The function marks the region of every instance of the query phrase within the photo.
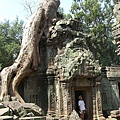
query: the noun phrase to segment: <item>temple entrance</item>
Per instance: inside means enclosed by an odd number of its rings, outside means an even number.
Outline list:
[[[87,111],[85,115],[85,120],[87,120],[91,118],[91,113],[92,115],[91,111],[92,113],[91,107],[92,109],[92,102],[90,89],[89,87],[87,88],[76,90],[75,91],[75,109],[78,114],[79,114],[79,110],[78,103],[79,97],[81,94],[85,103],[85,108],[86,106]]]
[[[79,102],[79,96],[82,95],[84,101],[84,99],[83,94],[84,96],[83,91],[75,91],[75,104],[77,113],[79,113],[78,100]]]
[[[120,100],[120,82],[118,83],[119,95],[119,102]]]

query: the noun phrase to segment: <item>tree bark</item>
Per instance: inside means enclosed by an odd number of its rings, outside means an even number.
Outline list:
[[[39,43],[43,34],[44,33],[48,38],[49,31],[49,27],[51,27],[53,18],[56,18],[56,14],[60,1],[58,0],[41,0],[40,4],[39,4],[37,9],[32,15],[29,19],[25,27],[23,33],[23,37],[20,52],[17,58],[13,64],[13,65],[10,66],[3,69],[1,72],[2,87],[1,92],[1,97],[2,101],[5,95],[6,96],[9,94],[11,95],[9,96],[14,96],[18,98],[20,102],[24,102],[23,98],[19,95],[18,91],[18,87],[22,79],[27,76],[34,71],[37,70],[40,63],[40,56],[39,47]],[[10,93],[7,91],[11,89]]]

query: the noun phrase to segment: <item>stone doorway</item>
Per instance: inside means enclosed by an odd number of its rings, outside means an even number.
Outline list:
[[[119,102],[120,100],[120,82],[118,82],[118,86],[119,94]]]
[[[91,92],[90,87],[84,87],[76,90],[75,91],[75,109],[77,112],[78,114],[79,112],[78,102],[79,98],[78,100],[79,95],[82,95],[83,99],[84,100],[87,111],[87,113],[85,115],[85,120],[91,119],[93,109],[92,111],[92,105]]]

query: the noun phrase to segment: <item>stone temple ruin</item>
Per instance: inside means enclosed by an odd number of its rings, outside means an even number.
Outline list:
[[[44,116],[46,120],[54,120],[52,119],[61,120],[71,120],[75,119],[77,120],[79,119],[72,116],[77,116],[78,110],[77,101],[78,103],[78,95],[82,95],[84,100],[86,104],[87,111],[87,115],[85,115],[85,120],[97,120],[106,119],[105,116],[109,119],[120,119],[120,109],[119,111],[120,105],[120,66],[105,67],[101,68],[99,65],[99,61],[95,60],[92,53],[89,48],[90,47],[87,41],[92,38],[88,34],[83,31],[82,23],[74,19],[65,20],[60,20],[54,19],[53,23],[49,28],[49,34],[48,38],[44,33],[39,44],[39,52],[41,60],[37,70],[34,71],[28,75],[23,78],[18,87],[18,91],[20,95],[27,104],[19,104],[25,108],[29,102],[31,106],[36,106],[31,103],[34,103],[39,106],[41,110],[39,115]],[[120,41],[119,40],[119,33],[118,29],[119,23],[113,27],[113,32],[118,45],[118,50],[120,54],[119,45]],[[8,103],[3,102],[4,107],[10,106],[8,101]],[[8,100],[8,95],[3,98],[4,101]],[[24,111],[22,115],[26,113],[24,113]]]

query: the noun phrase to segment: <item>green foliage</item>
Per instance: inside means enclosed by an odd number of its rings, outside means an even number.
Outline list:
[[[68,19],[72,18],[72,15],[70,14],[63,14],[63,18]]]
[[[61,19],[65,18],[63,19],[68,19],[72,18],[72,16],[69,12],[69,14],[65,14],[64,11],[64,9],[60,7],[59,6],[57,13],[58,11],[58,16],[57,17],[61,16],[60,17]]]
[[[95,57],[95,59],[97,59],[99,60],[101,65],[110,65],[114,63],[114,64],[118,64],[116,60],[117,60],[117,57],[115,53],[115,46],[112,42],[113,39],[112,34],[113,15],[113,5],[111,5],[111,0],[74,0],[74,1],[71,7],[71,12],[75,18],[76,18],[82,22],[83,24],[84,31],[91,35],[91,40],[88,40],[87,42],[90,48],[90,49],[93,53]]]
[[[22,33],[23,21],[19,21],[19,20],[17,17],[16,20],[12,22],[8,21],[10,20],[5,20],[4,22],[0,22],[0,71],[3,68],[12,64],[14,60],[17,56],[19,52],[20,48],[20,42],[22,38]]]

